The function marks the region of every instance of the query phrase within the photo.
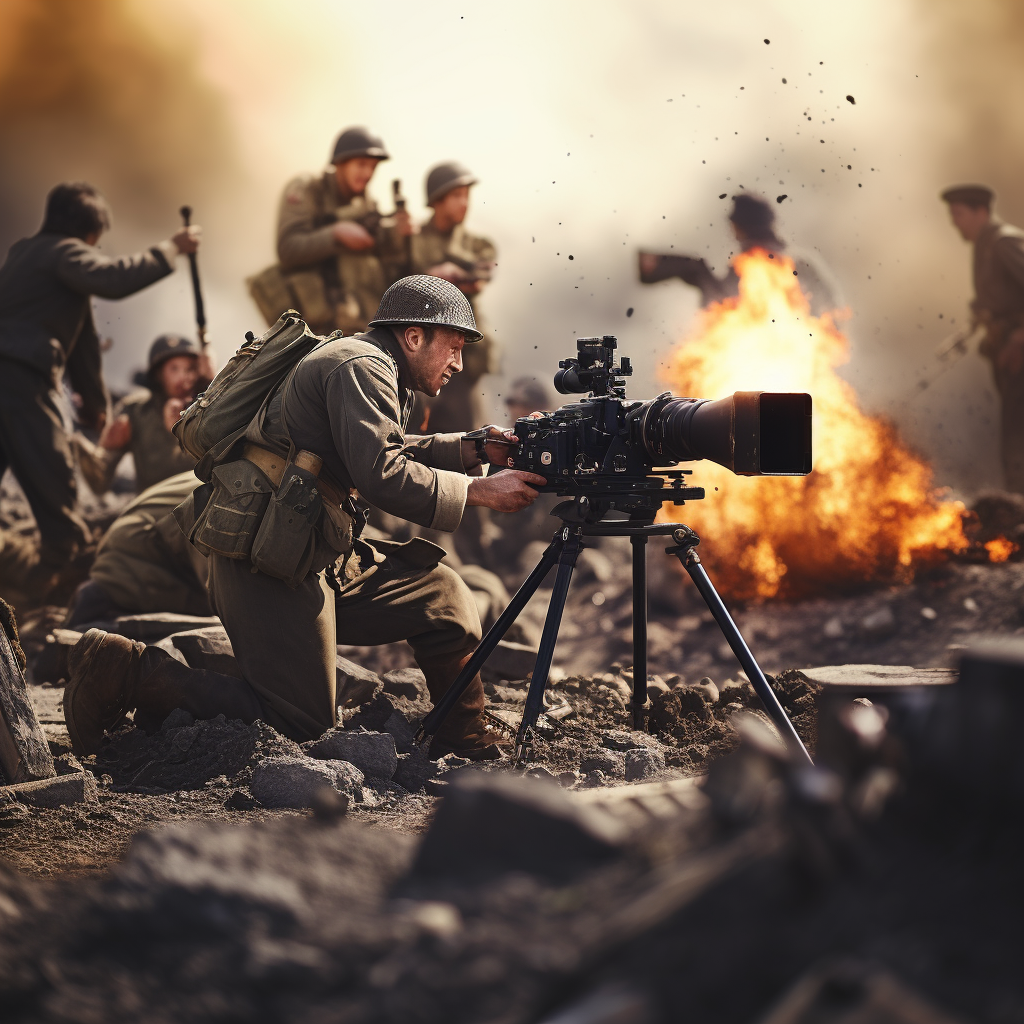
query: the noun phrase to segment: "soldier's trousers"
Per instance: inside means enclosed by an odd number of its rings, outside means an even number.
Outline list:
[[[41,557],[49,564],[60,565],[90,540],[90,531],[76,508],[77,494],[73,457],[59,405],[59,397],[48,378],[36,371],[15,361],[3,359],[0,363],[0,475],[9,467],[26,495],[41,535]]]
[[[336,644],[371,645],[409,641],[434,701],[445,691],[480,640],[481,630],[475,599],[463,581],[447,566],[414,567],[392,556],[365,572],[335,594],[322,575],[309,577],[296,589],[253,569],[248,562],[211,555],[209,585],[212,602],[230,638],[240,674],[247,685],[240,690],[237,680],[210,672],[194,670],[172,661],[159,648],[148,648],[143,662],[148,673],[174,676],[174,685],[185,699],[177,704],[199,717],[259,718],[299,742],[317,737],[336,723]],[[459,730],[477,721],[485,703],[483,689],[478,676],[439,734],[459,735]]]
[[[995,382],[1000,395],[1001,408],[1000,415],[1001,450],[1005,486],[1008,491],[1024,494],[1024,371],[1011,375],[997,368],[994,372]]]

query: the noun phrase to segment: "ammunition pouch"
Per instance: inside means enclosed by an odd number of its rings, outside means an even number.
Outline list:
[[[297,587],[313,568],[318,548],[322,556],[327,545],[321,540],[316,527],[321,517],[323,505],[316,474],[290,462],[285,468],[281,483],[271,497],[252,545],[251,562],[256,569],[283,581],[293,588]],[[338,556],[333,550],[324,563],[316,566],[318,572]]]
[[[260,469],[244,457],[215,467],[212,474],[211,492],[204,508],[194,519],[194,524],[187,536],[203,554],[215,553],[231,559],[245,560],[250,558],[254,542],[271,499],[272,486]]]

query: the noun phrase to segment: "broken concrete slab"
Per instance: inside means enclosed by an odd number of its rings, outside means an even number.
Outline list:
[[[615,859],[622,851],[629,831],[613,819],[572,800],[555,782],[503,773],[462,770],[451,783],[423,841],[413,869],[413,875],[432,877],[458,877],[518,871],[560,881]]]
[[[331,788],[353,800],[362,800],[363,773],[353,765],[345,761],[316,760],[310,757],[295,757],[283,756],[264,760],[255,767],[249,789],[264,807],[304,809],[311,807],[317,793],[326,788]]]
[[[359,730],[332,729],[319,738],[303,745],[306,754],[316,759],[345,761],[355,765],[365,776],[388,780],[392,779],[398,766],[398,755],[394,738],[390,733]]]
[[[53,760],[30,697],[20,661],[15,652],[15,646],[0,627],[0,766],[3,782],[18,783],[51,778],[55,775]]]
[[[824,666],[797,670],[797,675],[806,682],[831,690],[839,689],[853,691],[884,690],[920,686],[948,685],[956,681],[957,673],[953,669],[865,664],[848,664],[836,666]]]
[[[50,808],[97,801],[96,783],[91,773],[80,770],[72,773],[0,787],[0,805],[7,803],[18,803],[35,807]]]
[[[381,679],[376,673],[362,667],[338,654],[336,658],[336,702],[339,707],[357,707],[371,700],[381,687]]]

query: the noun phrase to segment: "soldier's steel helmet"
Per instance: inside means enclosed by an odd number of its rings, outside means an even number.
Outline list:
[[[995,195],[992,189],[984,185],[978,184],[968,184],[955,186],[948,188],[941,193],[941,199],[948,204],[956,203],[974,207],[990,207]]]
[[[532,377],[521,377],[512,382],[504,398],[506,404],[515,404],[530,407],[532,412],[548,408],[550,401],[548,390],[543,383]]]
[[[440,278],[426,275],[413,275],[401,279],[390,286],[383,295],[374,319],[369,322],[369,327],[406,324],[431,324],[448,327],[463,332],[466,342],[477,342],[483,337],[477,328],[472,308],[466,296],[453,284]]]
[[[147,372],[151,373],[169,359],[179,356],[188,356],[197,357],[201,354],[199,345],[184,336],[172,334],[165,334],[156,338],[149,351]]]
[[[368,157],[380,160],[386,160],[390,158],[384,146],[382,139],[371,132],[367,128],[356,126],[344,130],[336,139],[331,159],[331,163],[336,165],[357,157]]]
[[[456,162],[444,162],[433,167],[428,173],[425,186],[427,206],[433,205],[454,188],[476,184],[478,179],[464,166]]]

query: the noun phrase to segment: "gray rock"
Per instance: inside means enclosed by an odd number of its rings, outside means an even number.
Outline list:
[[[418,876],[459,878],[519,871],[558,881],[569,879],[581,871],[609,862],[619,855],[629,833],[617,821],[574,800],[554,783],[500,772],[462,771],[450,785],[421,846],[412,872]]]
[[[620,751],[598,748],[588,753],[581,758],[579,771],[585,775],[595,771],[601,771],[605,776],[619,778],[624,777],[625,769],[625,754]]]
[[[430,760],[418,747],[413,747],[409,753],[403,753],[398,756],[398,765],[393,778],[394,782],[411,792],[418,792],[423,789],[427,781],[435,778],[440,773],[438,762]]]
[[[249,789],[264,807],[305,809],[311,807],[316,793],[327,786],[347,795],[353,800],[362,800],[363,773],[353,765],[341,760],[326,761],[307,757],[277,757],[262,761],[255,767]]]
[[[0,803],[15,802],[37,807],[52,808],[74,804],[95,802],[98,798],[95,780],[91,773],[78,771],[49,778],[21,783],[9,786],[0,786]]]
[[[956,680],[956,669],[864,664],[846,664],[848,665],[814,667],[798,670],[798,676],[805,681],[830,689],[857,691],[887,690],[896,688],[953,684]]]
[[[331,729],[318,739],[305,744],[303,748],[307,755],[316,759],[345,761],[355,765],[365,776],[388,780],[392,779],[398,766],[398,756],[394,737],[390,733],[353,730]]]
[[[636,748],[625,752],[625,777],[627,781],[635,781],[649,778],[665,768],[665,757],[660,751],[656,751],[645,748]]]
[[[349,729],[365,729],[372,732],[385,732],[393,735],[398,753],[407,753],[413,749],[416,727],[413,723],[419,720],[419,714],[412,708],[398,706],[405,703],[401,698],[390,697],[381,690],[373,698],[362,705],[347,723]]]
[[[659,746],[656,738],[642,731],[611,730],[601,733],[600,744],[603,748],[622,752],[640,747]]]
[[[377,674],[354,663],[338,654],[336,658],[336,683],[337,687],[336,702],[339,707],[358,707],[370,701],[381,689],[381,679]]]
[[[522,680],[532,672],[536,662],[538,652],[535,647],[502,639],[489,657],[482,671],[489,679]]]
[[[861,620],[860,627],[862,635],[867,639],[878,640],[891,636],[897,632],[898,626],[892,609],[887,603],[866,616]]]
[[[385,673],[382,678],[384,692],[396,696],[414,700],[428,696],[425,678],[421,670],[412,666]]]

